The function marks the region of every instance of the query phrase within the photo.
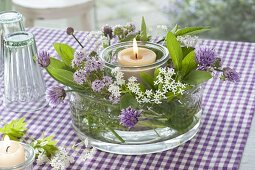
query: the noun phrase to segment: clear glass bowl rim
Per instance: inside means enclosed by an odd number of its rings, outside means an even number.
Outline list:
[[[120,70],[137,70],[135,69],[141,70],[145,70],[154,67],[159,67],[166,62],[169,58],[169,53],[167,48],[162,45],[155,43],[151,42],[147,42],[137,41],[138,47],[141,46],[145,46],[146,48],[146,44],[152,45],[153,47],[154,48],[163,52],[163,56],[154,63],[149,65],[141,66],[124,66],[116,65],[106,61],[104,57],[104,54],[109,51],[115,48],[116,49],[120,47],[131,47],[133,46],[133,42],[131,41],[126,41],[128,42],[123,42],[114,44],[108,47],[101,51],[100,55],[99,55],[101,59],[105,62],[105,66],[112,69],[112,68],[119,67],[122,69]]]

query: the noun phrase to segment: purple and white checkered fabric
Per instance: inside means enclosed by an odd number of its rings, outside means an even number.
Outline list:
[[[70,169],[78,170],[83,169],[128,169],[163,169],[238,169],[244,149],[250,128],[253,115],[255,111],[255,44],[250,43],[204,40],[204,44],[214,47],[223,61],[223,65],[235,68],[241,75],[241,81],[237,84],[226,82],[222,82],[216,79],[210,80],[206,85],[204,90],[203,111],[203,120],[201,129],[195,137],[190,141],[174,149],[160,153],[140,156],[126,156],[106,153],[99,151],[91,158],[85,161],[81,160],[82,150],[74,151],[70,147],[80,141],[71,126],[70,110],[67,102],[54,108],[46,107],[42,110],[34,113],[8,113],[4,111],[4,108],[1,104],[0,109],[3,120],[7,122],[13,119],[24,116],[29,125],[28,130],[28,135],[38,138],[44,131],[45,135],[55,134],[55,138],[60,146],[65,146],[66,148],[75,159],[75,163],[70,166]],[[76,48],[79,46],[72,38],[67,36],[64,31],[39,28],[28,29],[35,35],[37,43],[38,49],[48,49],[51,55],[57,55],[52,46],[54,42],[61,42],[66,43]],[[100,44],[95,37],[87,41],[88,33],[80,32],[76,34],[83,43],[87,49],[95,49]],[[47,86],[51,86],[57,83],[44,72],[44,76]],[[52,169],[48,166],[39,166],[35,164],[34,169]]]

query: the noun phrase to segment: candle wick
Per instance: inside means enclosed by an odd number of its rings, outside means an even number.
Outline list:
[[[137,53],[135,53],[135,58],[138,59]]]
[[[10,147],[9,145],[6,149],[6,152],[8,152],[8,150]]]

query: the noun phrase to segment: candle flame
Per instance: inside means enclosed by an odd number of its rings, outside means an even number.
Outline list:
[[[5,141],[10,141],[10,139],[8,135],[5,135],[3,139]]]
[[[138,48],[137,43],[135,37],[133,40],[133,49],[134,55],[137,60],[138,57]]]

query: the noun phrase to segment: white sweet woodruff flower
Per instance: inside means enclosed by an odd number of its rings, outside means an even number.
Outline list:
[[[139,86],[141,84],[137,83],[137,81],[136,77],[133,77],[133,76],[129,78],[128,81],[127,86],[130,91],[138,96],[142,95],[142,93]]]
[[[48,162],[49,160],[47,156],[44,152],[41,152],[41,154],[40,152],[36,161],[37,164],[40,165],[41,165]]]
[[[61,147],[60,149],[59,147],[59,150],[55,155],[50,161],[50,165],[52,166],[53,170],[64,170],[70,166],[70,164],[74,162],[74,158],[68,155],[68,153],[65,149]]]
[[[96,152],[96,150],[93,146],[93,148],[86,148],[84,152],[86,152],[82,154],[81,157],[82,161],[86,161],[88,159],[93,157]]]
[[[110,86],[109,84],[108,90],[111,94],[112,96],[119,97],[121,96],[120,87],[119,86],[115,84],[111,84]]]
[[[177,40],[183,45],[187,47],[195,47],[195,45],[196,45],[198,41],[198,37],[197,36],[185,35],[183,36],[177,36]]]
[[[157,25],[157,29],[159,29],[165,32],[169,31],[168,30],[168,27],[165,25]]]
[[[140,85],[135,77],[130,77],[128,80],[127,87],[131,92],[135,94],[136,100],[140,103],[150,103],[161,104],[163,100],[167,99],[166,93],[171,92],[175,94],[183,94],[185,86],[186,85],[179,82],[175,81],[172,77],[175,73],[173,68],[159,68],[159,73],[154,82],[154,85],[159,85],[162,87],[161,88],[155,91],[146,89],[145,92],[141,91],[140,86]]]
[[[120,86],[125,84],[124,75],[120,70],[120,68],[118,67],[114,67],[116,68],[112,69],[111,73],[115,78],[116,80],[114,82],[115,84],[120,85]]]
[[[115,78],[115,79],[111,85],[109,85],[108,90],[111,94],[109,98],[110,98],[110,102],[111,100],[113,104],[114,102],[114,104],[119,102],[119,98],[121,97],[121,86],[125,84],[124,75],[120,70],[120,69],[121,68],[117,67],[113,69],[112,69],[111,73]]]

